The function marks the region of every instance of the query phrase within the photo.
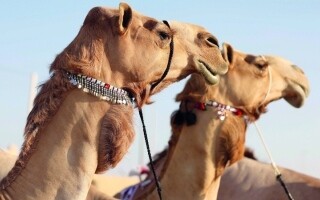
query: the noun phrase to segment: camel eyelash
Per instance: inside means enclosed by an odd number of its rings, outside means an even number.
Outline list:
[[[160,39],[164,40],[169,39],[171,38],[170,34],[166,32],[162,31],[159,31],[158,34],[160,37]]]

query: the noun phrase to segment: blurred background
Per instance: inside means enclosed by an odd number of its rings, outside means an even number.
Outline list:
[[[320,1],[316,0],[272,0],[259,2],[254,0],[240,1],[236,0],[220,1],[199,0],[195,1],[144,1],[132,0],[126,2],[135,10],[158,19],[174,20],[192,23],[203,26],[219,39],[220,43],[225,42],[232,44],[235,49],[248,53],[259,54],[278,55],[290,60],[304,70],[310,82],[311,88],[311,93],[304,106],[299,109],[293,108],[283,100],[270,104],[268,108],[268,113],[261,117],[258,123],[264,134],[265,139],[278,165],[320,178],[320,119],[317,115],[320,111],[320,60]],[[23,131],[30,105],[30,94],[36,86],[48,79],[49,75],[48,69],[55,56],[63,50],[74,38],[78,32],[88,11],[95,6],[118,7],[119,1],[78,1],[72,0],[66,1],[58,0],[53,2],[31,1],[2,1],[0,9],[0,116],[0,148],[6,148],[10,145],[15,145],[19,150],[23,140]],[[153,155],[166,147],[171,132],[169,122],[171,113],[178,108],[178,104],[174,102],[175,95],[183,89],[186,79],[169,87],[160,94],[153,97],[154,103],[144,108],[147,129],[150,140],[151,150]],[[118,175],[127,175],[130,170],[148,162],[139,115],[135,113],[136,138],[127,155],[117,167],[106,173]],[[246,145],[252,149],[261,161],[269,162],[268,158],[252,124],[247,133]]]

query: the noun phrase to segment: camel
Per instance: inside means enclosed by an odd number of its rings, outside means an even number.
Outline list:
[[[274,175],[274,172],[270,164],[264,163],[246,157],[226,169],[221,179],[218,195],[218,200],[230,200],[234,199],[241,200],[253,199],[268,200],[272,199],[283,200],[287,200],[288,198],[280,184],[276,179]],[[292,170],[281,167],[278,167],[288,188],[294,199],[300,199],[309,200],[320,199],[320,179],[315,178]]]
[[[141,108],[148,100],[150,96],[162,90],[168,85],[185,77],[191,73],[201,73],[209,84],[216,84],[219,80],[219,75],[227,72],[227,65],[220,52],[217,39],[200,26],[178,22],[174,22],[169,24],[141,14],[133,10],[128,4],[120,3],[119,9],[96,7],[89,11],[77,36],[61,53],[57,55],[50,67],[51,76],[41,87],[34,101],[34,106],[28,116],[24,132],[25,138],[19,157],[10,171],[0,182],[0,200],[19,199],[85,199],[87,195],[94,173],[100,173],[116,166],[126,152],[134,137],[132,120],[133,110],[133,97],[137,107]]]
[[[6,176],[10,170],[14,165],[18,157],[16,149],[9,148],[6,150],[4,150],[0,148],[0,180]],[[91,185],[88,193],[86,199],[89,200],[111,200],[115,198],[113,198],[100,191],[93,185]]]
[[[182,92],[177,95],[176,100],[181,102],[179,110],[172,115],[172,137],[169,142],[169,148],[155,163],[162,187],[162,194],[164,199],[190,199],[194,200],[203,199],[216,199],[221,176],[226,167],[241,159],[244,152],[244,145],[247,123],[258,119],[266,110],[266,106],[271,102],[283,98],[294,107],[301,107],[309,92],[309,83],[302,70],[287,60],[274,56],[256,56],[236,51],[229,45],[225,44],[222,52],[229,65],[229,70],[227,74],[220,77],[220,84],[213,86],[208,86],[200,76],[194,75],[188,80]],[[155,187],[150,183],[155,182],[151,177],[135,186],[128,188],[115,196],[124,199],[157,199]]]
[[[263,163],[258,161],[252,157],[244,156],[246,157],[227,168],[222,175],[217,199],[222,200],[227,200],[238,199],[236,200],[259,199],[266,200],[273,199],[286,200],[287,198],[284,192],[276,180],[272,169],[269,164]],[[290,191],[295,199],[302,199],[311,200],[320,198],[320,180],[316,178],[282,167],[278,167],[280,170]],[[9,152],[0,149],[0,174],[0,179],[5,176],[5,175],[9,170],[8,166],[13,166],[17,156]],[[90,188],[87,198],[87,200],[102,200],[113,199],[94,186],[98,183],[93,183]],[[103,177],[99,177],[95,180],[99,182],[98,184],[105,184],[107,178]],[[162,155],[160,160],[165,161],[164,157]],[[134,179],[130,179],[131,183]],[[108,182],[113,181],[108,179]],[[166,154],[166,151],[162,152]]]

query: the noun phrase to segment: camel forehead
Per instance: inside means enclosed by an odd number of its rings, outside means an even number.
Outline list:
[[[260,56],[263,56],[266,60],[271,68],[277,67],[279,69],[280,68],[288,70],[293,68],[294,70],[292,71],[297,71],[300,73],[304,74],[303,70],[299,67],[290,61],[284,58],[279,56],[269,55],[257,55],[249,54],[236,50],[234,50],[234,57],[240,59],[240,61],[244,61],[242,59],[248,56],[251,56],[252,58],[253,59]]]
[[[297,72],[301,74],[304,74],[304,72],[301,68],[290,61],[281,57],[277,56],[265,56],[265,57],[268,61],[269,64],[272,68],[272,66],[279,67],[281,66],[284,70],[292,70],[293,72]]]
[[[290,66],[294,64],[290,61],[281,57],[277,56],[274,56],[268,55],[264,57],[271,63],[274,63],[279,64],[286,65]]]
[[[205,28],[194,24],[187,23],[175,21],[170,21],[170,27],[178,34],[185,35],[183,36],[190,35],[194,36],[200,33],[209,33]]]

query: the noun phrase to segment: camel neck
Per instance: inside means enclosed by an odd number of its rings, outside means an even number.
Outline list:
[[[230,137],[235,137],[234,140],[241,144],[244,138],[239,136],[246,131],[241,127],[246,127],[245,121],[242,117],[234,116],[227,117],[224,121],[220,120],[214,109],[209,109],[205,111],[196,110],[195,113],[197,117],[197,124],[189,126],[183,125],[177,141],[175,145],[170,146],[168,154],[162,172],[161,184],[163,189],[163,195],[165,199],[170,199],[174,197],[174,199],[216,199],[220,182],[221,175],[229,158],[233,162],[237,159],[236,155],[241,155],[240,149],[229,149],[228,146],[234,146],[233,141]],[[155,192],[153,191],[146,199],[153,199]],[[235,123],[235,126],[230,125],[230,123]]]
[[[209,190],[211,191],[218,187],[221,177],[215,178],[215,170],[216,168],[215,163],[216,155],[212,153],[216,147],[216,140],[218,140],[218,134],[220,125],[222,122],[218,119],[213,119],[214,112],[210,111],[202,112],[204,111],[196,111],[197,119],[197,125],[187,126],[183,126],[176,144],[169,148],[169,152],[170,156],[167,156],[167,168],[163,171],[163,175],[160,182],[163,189],[163,195],[164,199],[207,199],[206,194]],[[146,199],[152,199],[156,196],[154,190],[151,195]]]
[[[37,144],[25,167],[5,189],[0,191],[0,199],[85,199],[94,174],[97,168],[99,136],[103,117],[110,107],[108,103],[99,100],[95,97],[84,93],[78,90],[73,90],[66,98],[53,118],[48,124],[40,128],[36,137]]]

